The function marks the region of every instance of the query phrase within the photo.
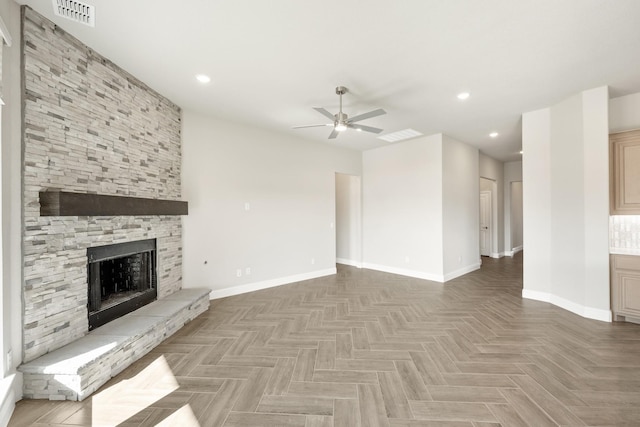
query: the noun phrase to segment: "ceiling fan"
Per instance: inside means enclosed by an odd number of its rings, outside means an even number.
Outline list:
[[[386,111],[379,109],[358,115],[350,119],[347,114],[342,112],[342,95],[348,92],[347,87],[339,86],[336,89],[336,93],[340,98],[340,108],[338,113],[332,114],[324,108],[320,107],[315,107],[313,109],[333,121],[332,123],[326,124],[307,125],[301,126],[293,126],[294,129],[315,127],[328,126],[333,126],[333,129],[328,138],[333,139],[337,137],[339,133],[344,131],[347,129],[353,129],[361,131],[371,132],[377,134],[383,131],[383,129],[357,124],[355,123],[366,119],[386,114]]]

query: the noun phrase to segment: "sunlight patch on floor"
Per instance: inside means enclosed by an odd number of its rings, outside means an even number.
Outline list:
[[[144,409],[167,396],[180,387],[164,356],[160,356],[140,372],[131,378],[121,381],[92,397],[92,426],[109,425],[117,425],[126,421]]]
[[[190,405],[186,404],[161,422],[156,425],[156,427],[172,427],[176,426],[185,427],[200,427],[200,424],[197,419]]]

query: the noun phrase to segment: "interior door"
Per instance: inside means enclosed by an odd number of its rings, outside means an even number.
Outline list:
[[[480,196],[480,256],[490,256],[491,250],[491,221],[492,199],[490,191],[481,191]]]

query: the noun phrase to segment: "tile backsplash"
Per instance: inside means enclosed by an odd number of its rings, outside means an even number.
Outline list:
[[[629,254],[640,255],[640,216],[632,215],[619,215],[615,216],[610,216],[609,227],[609,236],[610,252],[617,254]]]

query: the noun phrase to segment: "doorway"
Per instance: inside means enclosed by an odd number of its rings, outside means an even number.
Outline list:
[[[498,229],[497,216],[499,207],[497,205],[498,199],[497,186],[497,182],[491,179],[480,177],[480,196],[479,229],[480,255],[495,258],[499,258],[498,247]]]
[[[491,237],[492,199],[491,191],[483,190],[480,193],[480,256],[491,256]]]
[[[335,215],[336,221],[336,263],[354,266],[360,268],[362,267],[362,241],[361,220],[362,216],[361,211],[361,178],[358,176],[336,173],[335,176],[335,200],[336,211]]]

